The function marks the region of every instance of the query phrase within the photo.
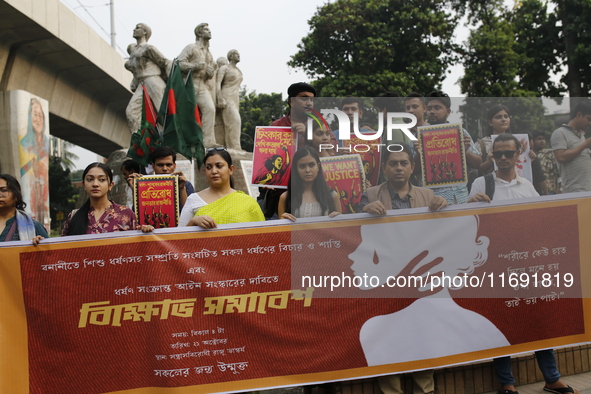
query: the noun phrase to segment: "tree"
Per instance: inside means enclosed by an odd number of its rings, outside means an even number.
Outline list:
[[[52,156],[60,159],[62,167],[71,171],[76,167],[74,161],[80,158],[74,153],[72,151],[75,146],[76,145],[58,138],[50,135],[51,153]]]
[[[510,28],[504,34],[511,32],[515,37],[511,51],[505,54],[496,52],[499,47],[491,47],[488,51],[490,56],[500,58],[504,55],[510,56],[505,61],[517,62],[518,68],[514,80],[517,84],[517,89],[523,91],[512,95],[528,94],[557,97],[567,91],[571,98],[591,96],[591,31],[588,27],[588,22],[591,18],[591,0],[554,0],[550,1],[534,0],[523,0],[516,2],[515,7],[498,12],[504,6],[497,0],[493,3],[494,7],[485,0],[471,0],[455,8],[460,12],[467,12],[470,20],[476,25],[478,20],[482,20],[482,25],[478,27],[483,34],[487,28],[492,31],[492,25],[484,16],[490,14],[491,9],[499,15],[498,24],[506,22]],[[559,83],[552,82],[552,76],[563,74]],[[472,83],[478,83],[478,75],[468,77]],[[483,51],[487,48],[475,46]],[[468,52],[475,49],[469,47]],[[491,82],[488,80],[481,83]]]
[[[262,94],[258,94],[254,91],[247,93],[246,88],[240,90],[240,101],[239,108],[242,124],[241,143],[242,149],[252,152],[254,143],[254,134],[257,126],[267,126],[274,120],[279,118],[284,115],[286,104],[282,99],[281,93]]]
[[[299,50],[287,64],[295,68],[302,68],[311,77],[317,79],[314,83],[322,96],[376,96],[388,90],[406,93],[413,91],[428,92],[440,86],[445,76],[445,71],[454,59],[454,45],[451,40],[457,21],[446,9],[446,0],[338,0],[320,7],[309,22],[311,31],[298,46]]]
[[[470,34],[464,53],[465,74],[460,79],[461,90],[468,96],[466,103],[461,106],[465,124],[474,137],[483,137],[484,129],[488,127],[486,116],[488,109],[497,104],[505,104],[512,114],[512,130],[516,133],[537,130],[552,131],[552,122],[544,117],[544,106],[539,96],[550,91],[556,92],[556,88],[549,80],[550,70],[541,66],[530,56],[535,54],[531,52],[532,48],[524,41],[515,36],[515,28],[523,28],[527,22],[544,20],[540,13],[528,13],[528,18],[508,10],[499,2],[481,2],[475,1],[467,5],[468,19],[478,25]],[[529,10],[535,10],[530,3]],[[533,24],[533,28],[542,26]],[[547,57],[547,51],[541,54]]]
[[[591,2],[588,0],[554,0],[556,7],[555,11],[556,17],[551,19],[560,30],[561,46],[562,51],[559,55],[562,64],[566,66],[566,72],[561,80],[568,88],[569,96],[574,97],[588,97],[591,93],[591,30],[589,27],[589,20],[591,20]]]

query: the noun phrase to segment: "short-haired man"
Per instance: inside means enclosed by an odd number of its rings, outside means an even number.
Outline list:
[[[406,96],[404,104],[405,112],[414,115],[417,120],[417,124],[409,130],[415,135],[413,136],[418,137],[417,127],[430,125],[425,119],[425,116],[427,109],[424,96],[422,94],[415,92],[411,92]],[[422,172],[422,165],[419,154],[415,154],[415,170],[410,182],[420,187],[422,184],[421,176]],[[421,151],[419,148],[420,144],[418,140],[413,142],[413,148],[415,152]]]
[[[451,112],[451,99],[447,94],[441,91],[435,91],[428,94],[426,101],[428,116],[428,121],[430,125],[436,125],[448,123],[448,118]],[[468,198],[468,190],[466,185],[460,185],[436,188],[434,192],[438,195],[446,198],[449,204],[461,204],[466,202]],[[466,163],[469,168],[478,169],[482,161],[481,155],[478,149],[473,142],[471,137],[467,131],[463,129],[463,138],[465,149]]]
[[[549,195],[557,194],[561,192],[561,186],[559,181],[560,177],[560,170],[552,149],[545,149],[546,142],[547,138],[545,133],[542,131],[535,131],[532,136],[531,150],[536,154],[542,169],[546,178],[546,185]]]
[[[492,152],[498,170],[492,173],[476,179],[472,186],[469,202],[496,201],[539,196],[531,183],[518,175],[515,169],[515,165],[519,155],[520,143],[514,135],[504,133],[498,136],[493,143]],[[580,394],[578,390],[573,389],[560,380],[560,374],[557,368],[553,349],[546,349],[535,352],[539,367],[546,383],[543,390],[558,393],[571,393]],[[510,356],[493,359],[497,378],[501,388],[498,393],[507,394],[517,394],[514,378],[512,374]]]
[[[385,215],[387,210],[423,207],[427,207],[432,211],[440,210],[448,205],[447,199],[434,195],[432,190],[411,185],[409,181],[414,169],[414,162],[412,152],[409,146],[404,145],[403,150],[399,152],[392,152],[383,155],[382,169],[387,181],[377,186],[369,188],[363,195],[361,202],[363,212],[379,215]],[[414,383],[420,393],[433,393],[434,389],[433,370],[425,370],[412,373]],[[399,374],[380,377],[378,381],[382,392],[386,394],[392,394],[403,393]]]
[[[506,133],[498,135],[493,144],[492,151],[493,158],[498,169],[492,173],[478,178],[474,182],[469,197],[468,202],[486,202],[519,198],[532,197],[539,196],[533,185],[526,179],[518,175],[515,166],[519,156],[521,145],[518,139],[511,134]]]
[[[162,146],[155,149],[150,155],[150,162],[154,170],[154,174],[159,175],[169,175],[178,176],[179,186],[179,208],[182,209],[189,195],[195,192],[193,185],[187,180],[185,175],[181,171],[176,172],[176,153],[170,147]],[[130,174],[127,180],[131,187],[133,187],[133,178],[140,177],[143,175],[135,173],[137,174]]]
[[[307,122],[307,115],[314,106],[314,98],[316,95],[316,91],[314,87],[309,84],[301,82],[290,85],[287,92],[288,94],[288,104],[290,108],[290,112],[281,118],[276,120],[271,123],[271,126],[291,126],[293,130],[299,133],[305,133]]]
[[[591,138],[585,139],[584,131],[591,123],[591,101],[586,100],[579,103],[571,114],[571,118],[568,124],[563,125],[552,133],[551,140],[551,145],[557,162],[560,163],[560,170],[563,188],[564,193],[584,191],[591,191]]]
[[[350,127],[351,133],[353,132],[354,120],[355,113],[359,114],[358,115],[358,124],[360,132],[367,131],[374,131],[368,124],[363,124],[362,120],[364,112],[363,108],[362,103],[358,97],[349,96],[345,97],[341,100],[340,110],[346,114],[350,121]]]
[[[444,198],[435,195],[431,189],[424,188],[411,185],[409,181],[415,166],[412,152],[409,146],[404,145],[402,151],[398,152],[391,152],[383,155],[382,165],[382,169],[387,181],[377,186],[371,187],[363,195],[361,202],[362,211],[378,215],[385,215],[387,210],[408,208],[427,207],[433,211],[440,210],[449,204]]]
[[[416,126],[410,129],[416,137],[417,127],[429,125],[425,118],[425,114],[427,113],[427,108],[424,96],[416,92],[412,92],[407,95],[404,102],[405,112],[412,114],[416,117],[417,121]]]

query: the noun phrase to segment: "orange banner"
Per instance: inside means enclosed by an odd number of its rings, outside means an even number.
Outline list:
[[[551,199],[520,205],[471,205],[431,214],[424,208],[390,212],[389,216],[376,218],[367,214],[339,215],[340,220],[308,219],[289,225],[279,221],[235,227],[227,225],[213,231],[184,228],[163,229],[147,235],[133,232],[46,239],[38,248],[12,242],[1,246],[0,305],[0,385],[8,392],[55,393],[153,392],[154,388],[167,388],[170,393],[223,392],[357,378],[465,363],[544,348],[591,342],[590,284],[591,261],[590,230],[586,220],[591,213],[591,199]],[[569,324],[547,324],[556,316],[568,316]]]

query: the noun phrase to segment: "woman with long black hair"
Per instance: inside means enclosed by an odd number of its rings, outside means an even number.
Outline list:
[[[287,192],[281,195],[279,202],[278,209],[279,217],[294,221],[298,218],[325,216],[333,217],[343,212],[341,206],[338,194],[330,189],[327,184],[324,177],[318,153],[311,146],[304,146],[295,153],[293,160],[294,166],[291,173]]]
[[[144,232],[152,231],[155,227],[147,225],[138,226],[135,214],[131,209],[112,202],[107,195],[114,185],[112,171],[106,164],[95,162],[86,167],[83,173],[83,187],[90,197],[80,209],[71,212],[68,216],[61,236],[88,234],[98,234],[118,231],[122,231],[140,229]]]
[[[23,200],[20,183],[11,175],[7,174],[0,174],[0,242],[4,242],[24,240],[32,240],[34,245],[38,244],[40,240],[48,237],[47,230],[37,221],[32,219],[24,210],[27,204]]]

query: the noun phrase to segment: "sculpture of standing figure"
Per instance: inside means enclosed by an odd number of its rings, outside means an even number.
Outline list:
[[[196,101],[201,111],[202,128],[204,139],[204,144],[205,148],[217,146],[215,139],[214,127],[215,121],[215,107],[213,99],[214,82],[213,77],[215,74],[217,66],[209,49],[209,42],[211,38],[211,32],[206,22],[198,25],[195,29],[196,42],[185,47],[178,58],[181,70],[185,73],[192,69],[192,74],[196,97]]]
[[[240,151],[241,120],[239,110],[239,90],[243,79],[242,72],[237,68],[237,64],[240,60],[240,55],[238,51],[234,49],[228,52],[227,57],[229,64],[220,67],[217,73],[217,107],[222,113],[225,141],[227,148]]]
[[[126,115],[131,133],[135,132],[139,129],[141,120],[143,91],[139,86],[143,84],[151,98],[157,112],[160,107],[166,86],[165,79],[166,81],[171,66],[171,62],[163,56],[161,52],[153,46],[147,43],[152,33],[150,27],[140,22],[133,31],[133,36],[137,42],[136,46],[131,45],[127,48],[130,56],[125,64],[125,68],[133,73],[134,77],[131,84],[131,89],[134,93],[126,109]]]

